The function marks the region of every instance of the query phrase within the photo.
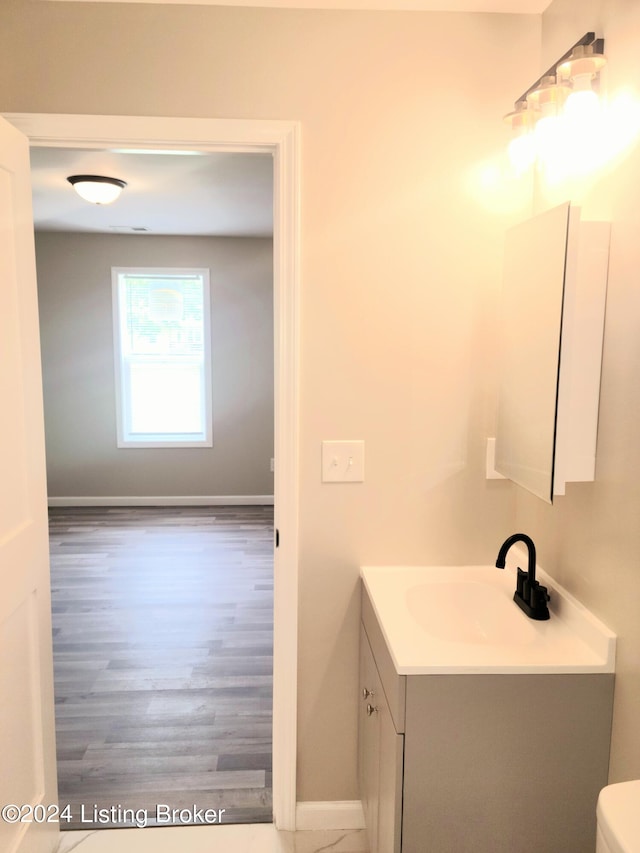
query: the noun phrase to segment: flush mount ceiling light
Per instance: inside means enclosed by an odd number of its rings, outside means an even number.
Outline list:
[[[513,164],[513,151],[526,151],[530,166],[536,158],[543,162],[548,151],[556,145],[561,120],[575,118],[578,113],[583,117],[588,114],[592,117],[596,114],[599,103],[597,89],[600,72],[606,63],[603,53],[605,40],[596,38],[594,32],[588,32],[515,101],[514,111],[505,116],[505,120],[512,126],[513,138],[508,151]]]
[[[89,202],[100,205],[109,204],[117,199],[126,185],[125,181],[115,178],[93,175],[75,175],[67,177],[67,180],[73,187],[80,197]]]

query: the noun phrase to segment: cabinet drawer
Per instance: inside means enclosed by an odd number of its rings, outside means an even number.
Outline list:
[[[366,590],[363,585],[361,598],[362,616],[362,621],[372,650],[395,728],[398,735],[405,732],[405,703],[406,677],[398,675],[396,671],[374,612]]]

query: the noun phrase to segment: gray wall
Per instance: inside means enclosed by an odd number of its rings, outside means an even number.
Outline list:
[[[43,369],[48,485],[49,496],[246,496],[274,494],[270,460],[273,455],[273,298],[272,242],[268,239],[142,236],[41,232],[36,234],[36,248]],[[189,266],[210,268],[211,298],[213,417],[213,448],[117,449],[116,436],[111,280],[111,266]]]

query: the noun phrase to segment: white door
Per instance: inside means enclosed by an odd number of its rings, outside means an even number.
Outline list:
[[[57,797],[53,703],[53,686],[43,410],[28,145],[26,137],[0,118],[0,810],[0,850],[6,853],[51,853],[58,841],[58,824],[54,821]]]

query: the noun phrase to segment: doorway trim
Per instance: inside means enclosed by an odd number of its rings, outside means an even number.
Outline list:
[[[73,148],[129,148],[186,149],[207,152],[271,153],[274,159],[274,382],[275,458],[274,484],[275,524],[280,533],[278,548],[274,550],[274,664],[273,687],[273,814],[276,827],[283,830],[296,830],[298,551],[299,356],[300,123],[292,121],[9,113],[2,116],[28,137],[31,146]]]

